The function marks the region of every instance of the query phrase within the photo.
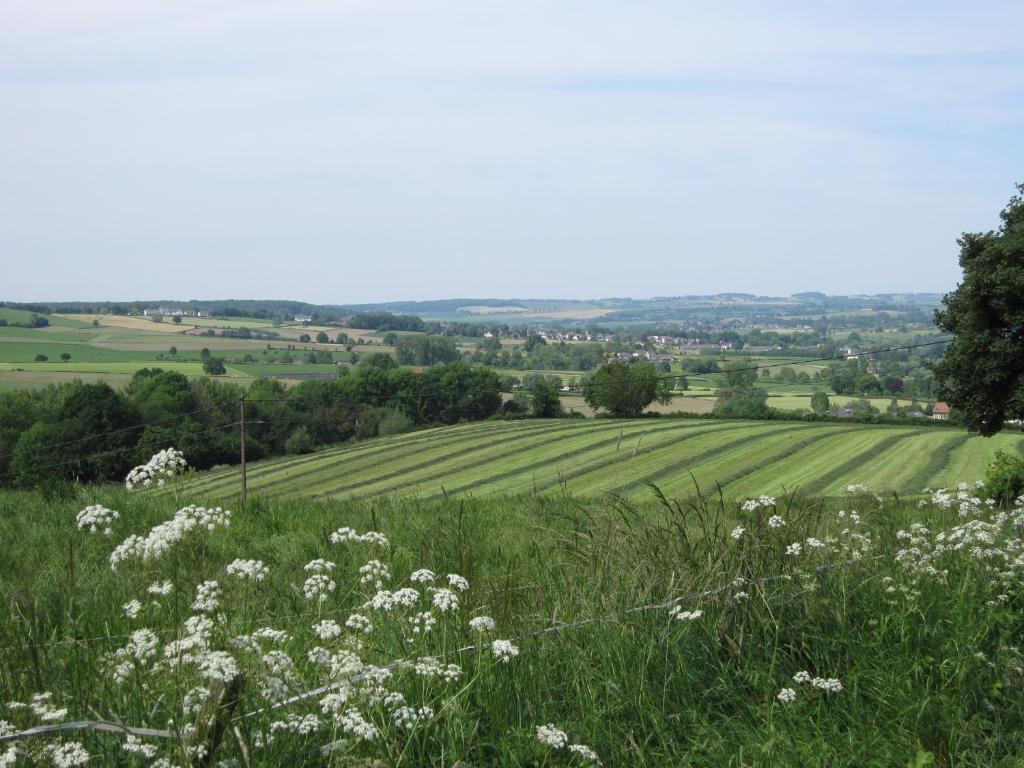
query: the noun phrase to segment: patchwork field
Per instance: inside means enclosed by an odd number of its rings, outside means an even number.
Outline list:
[[[435,498],[460,494],[479,496],[504,493],[569,492],[586,495],[614,492],[635,498],[651,494],[647,483],[655,483],[668,495],[691,492],[695,481],[703,490],[719,485],[732,497],[796,490],[831,496],[843,495],[848,484],[866,484],[874,490],[916,494],[927,488],[980,479],[991,456],[998,449],[1022,451],[1024,435],[1006,432],[990,439],[947,429],[785,422],[707,421],[698,420],[568,421],[488,422],[430,430],[340,447],[305,456],[283,458],[250,464],[248,479],[250,492],[364,499],[399,493]],[[206,472],[187,481],[187,495],[197,499],[226,498],[238,492],[238,468]]]

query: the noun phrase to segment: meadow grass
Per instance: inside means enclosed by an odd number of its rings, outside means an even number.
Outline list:
[[[185,484],[172,482],[163,494],[99,487],[0,493],[0,537],[17,545],[0,549],[0,581],[9,609],[0,620],[0,732],[85,718],[166,730],[170,738],[126,739],[122,734],[69,732],[24,741],[22,758],[51,763],[54,744],[78,745],[99,765],[586,765],[591,751],[604,765],[759,766],[1015,766],[1024,745],[1024,659],[1019,648],[1022,509],[995,511],[970,489],[931,497],[921,505],[859,491],[834,502],[796,495],[734,503],[715,493],[667,498],[654,488],[633,502],[614,495],[587,499],[566,493],[427,501],[406,495],[361,502],[255,497],[231,515],[202,511],[204,524],[152,531],[147,549],[120,546],[130,534],[144,536],[188,501]],[[93,506],[79,529],[75,518],[88,504],[119,511],[118,518]],[[113,571],[111,553],[125,554]]]

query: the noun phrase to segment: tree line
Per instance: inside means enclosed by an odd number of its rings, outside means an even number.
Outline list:
[[[497,374],[458,361],[417,374],[407,370],[367,365],[337,379],[306,381],[287,389],[277,380],[259,379],[247,387],[207,378],[191,380],[179,373],[156,368],[139,370],[121,392],[104,383],[72,382],[32,391],[0,393],[0,485],[34,486],[54,480],[81,481],[120,481],[130,469],[164,447],[173,446],[184,452],[192,466],[200,469],[238,462],[240,402],[245,397],[247,458],[256,459],[289,453],[303,453],[353,438],[365,438],[411,430],[418,427],[484,419],[499,413],[502,404]]]

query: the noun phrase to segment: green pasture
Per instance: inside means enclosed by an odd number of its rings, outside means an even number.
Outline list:
[[[34,313],[24,310],[15,309],[6,307],[0,307],[0,319],[6,320],[9,323],[20,323],[28,321]],[[72,319],[53,315],[44,315],[52,326],[58,326],[72,328],[84,328],[89,327],[87,323]]]
[[[249,465],[248,486],[254,492],[362,499],[401,493],[424,497],[568,491],[582,496],[613,492],[631,497],[645,495],[651,482],[671,493],[687,493],[696,482],[702,489],[720,486],[727,495],[737,497],[802,489],[827,496],[841,496],[849,484],[864,484],[880,492],[920,494],[925,488],[978,480],[995,450],[1022,451],[1024,435],[1009,431],[990,438],[925,426],[893,426],[710,420],[598,420],[578,421],[487,422],[425,431],[330,449],[309,456],[280,458]],[[202,473],[189,481],[188,492],[199,498],[225,498],[238,492],[238,469]]]

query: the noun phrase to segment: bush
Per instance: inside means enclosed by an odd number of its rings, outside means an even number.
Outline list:
[[[405,433],[411,431],[415,428],[414,422],[402,411],[392,408],[385,407],[378,410],[378,420],[377,431],[378,435],[383,436]]]
[[[316,444],[308,429],[304,426],[300,426],[294,430],[285,442],[284,449],[289,454],[306,454],[316,450]]]
[[[1009,506],[1024,492],[1024,458],[998,450],[987,468],[984,480],[986,495],[996,500],[1000,505]]]
[[[35,361],[38,362],[44,362],[48,361],[48,356],[44,354],[37,354],[35,357]]]

